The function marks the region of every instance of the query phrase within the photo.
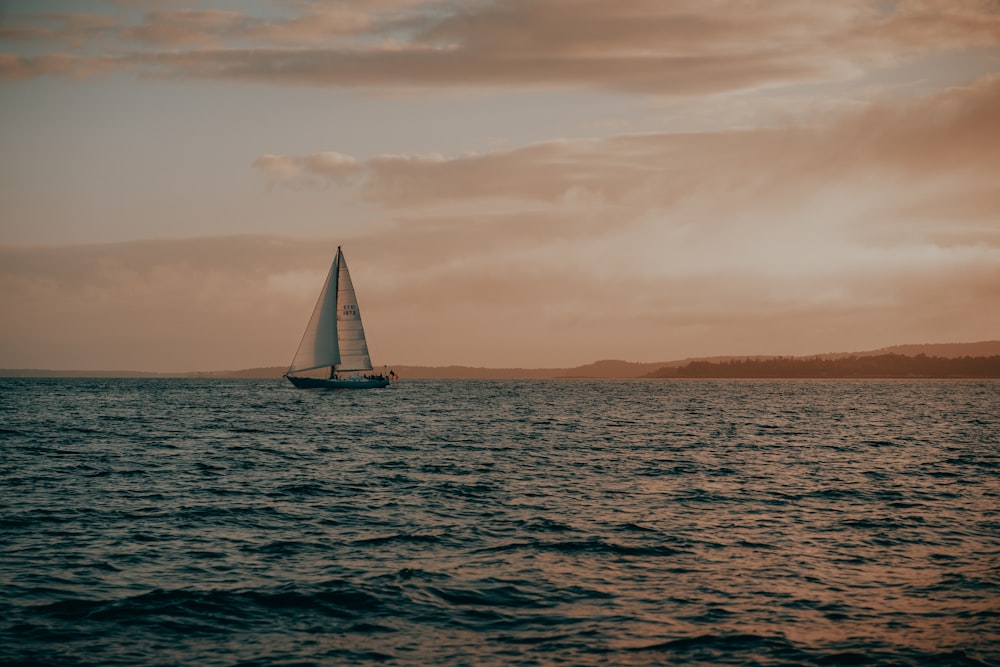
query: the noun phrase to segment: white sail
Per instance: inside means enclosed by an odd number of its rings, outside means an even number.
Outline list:
[[[299,345],[288,372],[303,371],[340,364],[341,359],[337,339],[337,294],[338,266],[341,256],[338,248],[338,253],[331,267],[308,324]]]
[[[288,372],[306,371],[329,366],[338,371],[368,371],[372,369],[356,295],[342,251],[338,246],[338,251]]]
[[[336,325],[340,359],[336,369],[346,371],[368,371],[373,369],[369,355],[356,295],[346,262],[338,247],[339,269],[337,283]]]

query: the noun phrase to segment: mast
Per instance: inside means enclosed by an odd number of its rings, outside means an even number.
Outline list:
[[[342,261],[342,250],[340,245],[338,245],[337,251],[331,271],[337,273],[334,277],[333,291],[334,295],[334,312],[336,316],[338,306],[337,302],[339,290],[339,278],[340,268]],[[330,365],[329,374],[329,379],[335,379],[337,374],[339,363],[334,363]],[[338,347],[338,361],[339,359],[339,335],[336,336]]]

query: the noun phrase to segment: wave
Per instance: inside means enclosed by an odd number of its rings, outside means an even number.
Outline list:
[[[566,554],[602,554],[618,556],[649,557],[670,557],[686,552],[661,544],[647,545],[629,545],[608,541],[596,537],[583,540],[556,541],[536,540],[513,542],[477,549],[480,553],[497,552],[522,551],[556,552]]]
[[[401,383],[390,392],[359,395],[298,392],[277,381],[108,381],[51,386],[26,383],[4,396],[0,573],[0,664],[121,665],[419,664],[496,666],[514,664],[999,665],[996,560],[996,384],[970,383],[753,383],[447,382]]]

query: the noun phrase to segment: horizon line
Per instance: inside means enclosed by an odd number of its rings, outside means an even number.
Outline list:
[[[834,356],[869,355],[877,353],[890,353],[901,348],[909,348],[996,345],[1000,346],[1000,339],[954,343],[913,343],[899,344],[868,350],[849,352],[829,352],[797,355],[775,354],[726,354],[706,355],[651,362],[606,358],[572,366],[551,366],[541,367],[472,365],[459,363],[445,364],[380,364],[399,368],[422,369],[463,369],[475,371],[513,371],[554,372],[580,369],[601,364],[620,364],[634,366],[667,366],[699,361],[721,359],[810,358]],[[8,367],[0,368],[0,377],[20,377],[10,373],[71,373],[75,374],[98,373],[104,376],[111,374],[121,374],[139,376],[185,377],[203,375],[234,374],[287,368],[283,365],[248,366],[240,369],[187,370],[183,371],[160,371],[129,369],[62,368]]]

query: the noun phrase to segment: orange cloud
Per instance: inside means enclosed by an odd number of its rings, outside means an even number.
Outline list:
[[[334,152],[324,152],[302,157],[298,157],[268,154],[263,155],[254,160],[251,166],[260,171],[268,180],[270,186],[303,187],[329,182],[342,184],[351,182],[362,169],[353,157]]]
[[[112,71],[117,67],[114,62],[108,59],[86,58],[66,53],[54,53],[28,58],[9,53],[0,53],[0,79],[15,81],[31,79],[43,76],[65,76],[77,79],[83,79]]]
[[[234,237],[51,248],[0,248],[0,307],[6,315],[0,327],[0,367],[120,368],[171,371],[236,368],[288,363],[338,241],[346,244],[375,362],[539,366],[572,365],[610,356],[648,361],[702,354],[806,353],[865,348],[906,341],[975,340],[993,337],[1000,326],[1000,263],[995,252],[966,248],[954,253],[927,254],[910,263],[905,255],[921,248],[898,248],[831,273],[803,271],[793,279],[709,256],[704,265],[663,272],[649,258],[670,262],[689,247],[632,248],[632,265],[623,253],[565,235],[503,238],[501,219],[495,236],[453,238],[444,224],[436,234],[425,226],[391,234],[332,240],[267,237]],[[721,244],[717,252],[732,257]]]
[[[223,43],[227,37],[245,31],[251,19],[238,11],[182,9],[184,10],[155,11],[146,15],[141,23],[124,28],[120,33],[120,38],[125,41],[133,41],[149,45],[174,47],[196,45],[213,45]]]
[[[989,77],[977,83],[906,104],[884,104],[839,119],[828,127],[797,127],[721,132],[627,135],[600,140],[554,141],[507,151],[447,158],[439,155],[379,156],[360,162],[342,155],[326,153],[300,157],[268,155],[260,157],[254,166],[284,182],[345,183],[345,176],[358,177],[364,197],[392,209],[436,208],[495,200],[517,206],[583,203],[634,209],[635,215],[652,210],[669,209],[718,193],[726,193],[721,206],[750,205],[754,202],[809,198],[818,190],[860,182],[861,189],[878,179],[903,186],[918,179],[943,189],[935,195],[946,200],[956,192],[969,197],[959,208],[972,213],[983,202],[985,214],[995,213],[992,175],[1000,170],[1000,77]],[[906,201],[928,194],[904,187]]]
[[[530,1],[443,4],[434,2],[356,4],[352,3],[310,3],[295,6],[297,13],[267,19],[229,10],[161,10],[147,13],[140,22],[124,25],[95,14],[89,24],[79,15],[22,15],[9,39],[87,43],[92,57],[147,76],[250,81],[277,84],[316,86],[437,88],[448,87],[510,88],[555,87],[598,88],[658,95],[685,95],[744,89],[765,85],[834,80],[855,75],[870,64],[889,64],[933,51],[997,46],[1000,41],[1000,14],[994,4],[982,2],[934,3],[901,2],[891,6],[881,2],[803,3],[791,0],[761,4],[640,0],[616,4],[599,0],[534,0]],[[22,55],[21,76],[52,71],[31,63],[34,57]]]
[[[914,102],[881,105],[837,119],[828,126],[679,134],[648,134],[582,141],[560,141],[476,156],[380,156],[358,163],[361,192],[395,217],[395,225],[378,235],[378,246],[396,278],[372,277],[375,304],[432,328],[436,317],[457,329],[469,328],[466,318],[503,329],[504,318],[517,319],[519,309],[529,313],[531,335],[505,346],[530,345],[530,336],[583,336],[613,341],[612,325],[594,304],[613,304],[615,327],[645,341],[643,359],[664,357],[657,346],[682,346],[688,354],[719,352],[800,353],[879,346],[903,341],[992,338],[1000,321],[997,286],[1000,282],[1000,208],[993,176],[1000,168],[1000,78],[993,77]],[[585,349],[598,356],[616,355],[594,343]]]
[[[114,16],[95,14],[71,13],[52,13],[17,15],[12,13],[3,17],[3,22],[0,26],[0,41],[43,43],[50,42],[63,43],[78,49],[107,38],[114,37],[116,29],[123,24],[123,20]]]
[[[320,283],[336,245],[273,237],[234,237],[58,247],[1,247],[0,257],[0,309],[9,315],[0,329],[1,366],[67,366],[77,368],[148,368],[154,370],[181,370],[187,368],[224,368],[263,364],[280,364],[300,335],[318,288],[313,283]],[[299,278],[303,265],[317,270],[312,280]]]
[[[338,228],[356,230],[340,238],[228,237],[89,246],[0,248],[0,366],[54,366],[180,370],[243,367],[287,363],[338,242],[348,250],[376,362],[497,365],[571,365],[614,356],[646,361],[704,354],[789,354],[872,348],[895,343],[995,338],[1000,326],[1000,196],[994,180],[1000,169],[1000,78],[993,75],[919,99],[873,104],[845,115],[811,115],[808,123],[737,129],[710,122],[711,131],[645,133],[584,140],[564,139],[474,155],[402,154],[358,158],[338,152],[260,155],[251,165],[270,189],[269,203],[308,199],[326,217],[326,197],[365,205],[365,220],[345,215]],[[975,2],[687,3],[538,0],[454,5],[386,2],[294,4],[295,12],[267,20],[233,11],[151,11],[137,21],[23,17],[0,39],[22,50],[0,55],[0,76],[17,81],[45,75],[81,77],[120,69],[150,76],[364,87],[592,87],[650,94],[683,94],[849,77],[870,66],[919,58],[925,51],[997,46],[996,4]],[[56,54],[41,47],[84,39],[84,46]]]
[[[804,219],[769,219],[733,212],[715,230],[704,217],[689,227],[681,214],[632,220],[615,229],[614,210],[601,209],[590,222],[562,211],[454,218],[431,216],[348,239],[222,238],[58,248],[5,248],[0,253],[0,307],[7,316],[0,328],[0,366],[58,366],[168,370],[236,368],[287,363],[337,243],[349,251],[374,357],[378,362],[533,366],[572,365],[610,356],[646,361],[703,354],[785,354],[860,349],[905,342],[989,339],[1000,329],[1000,245],[984,245],[978,236],[943,245],[927,235],[882,244]],[[776,212],[808,216],[809,204]]]

